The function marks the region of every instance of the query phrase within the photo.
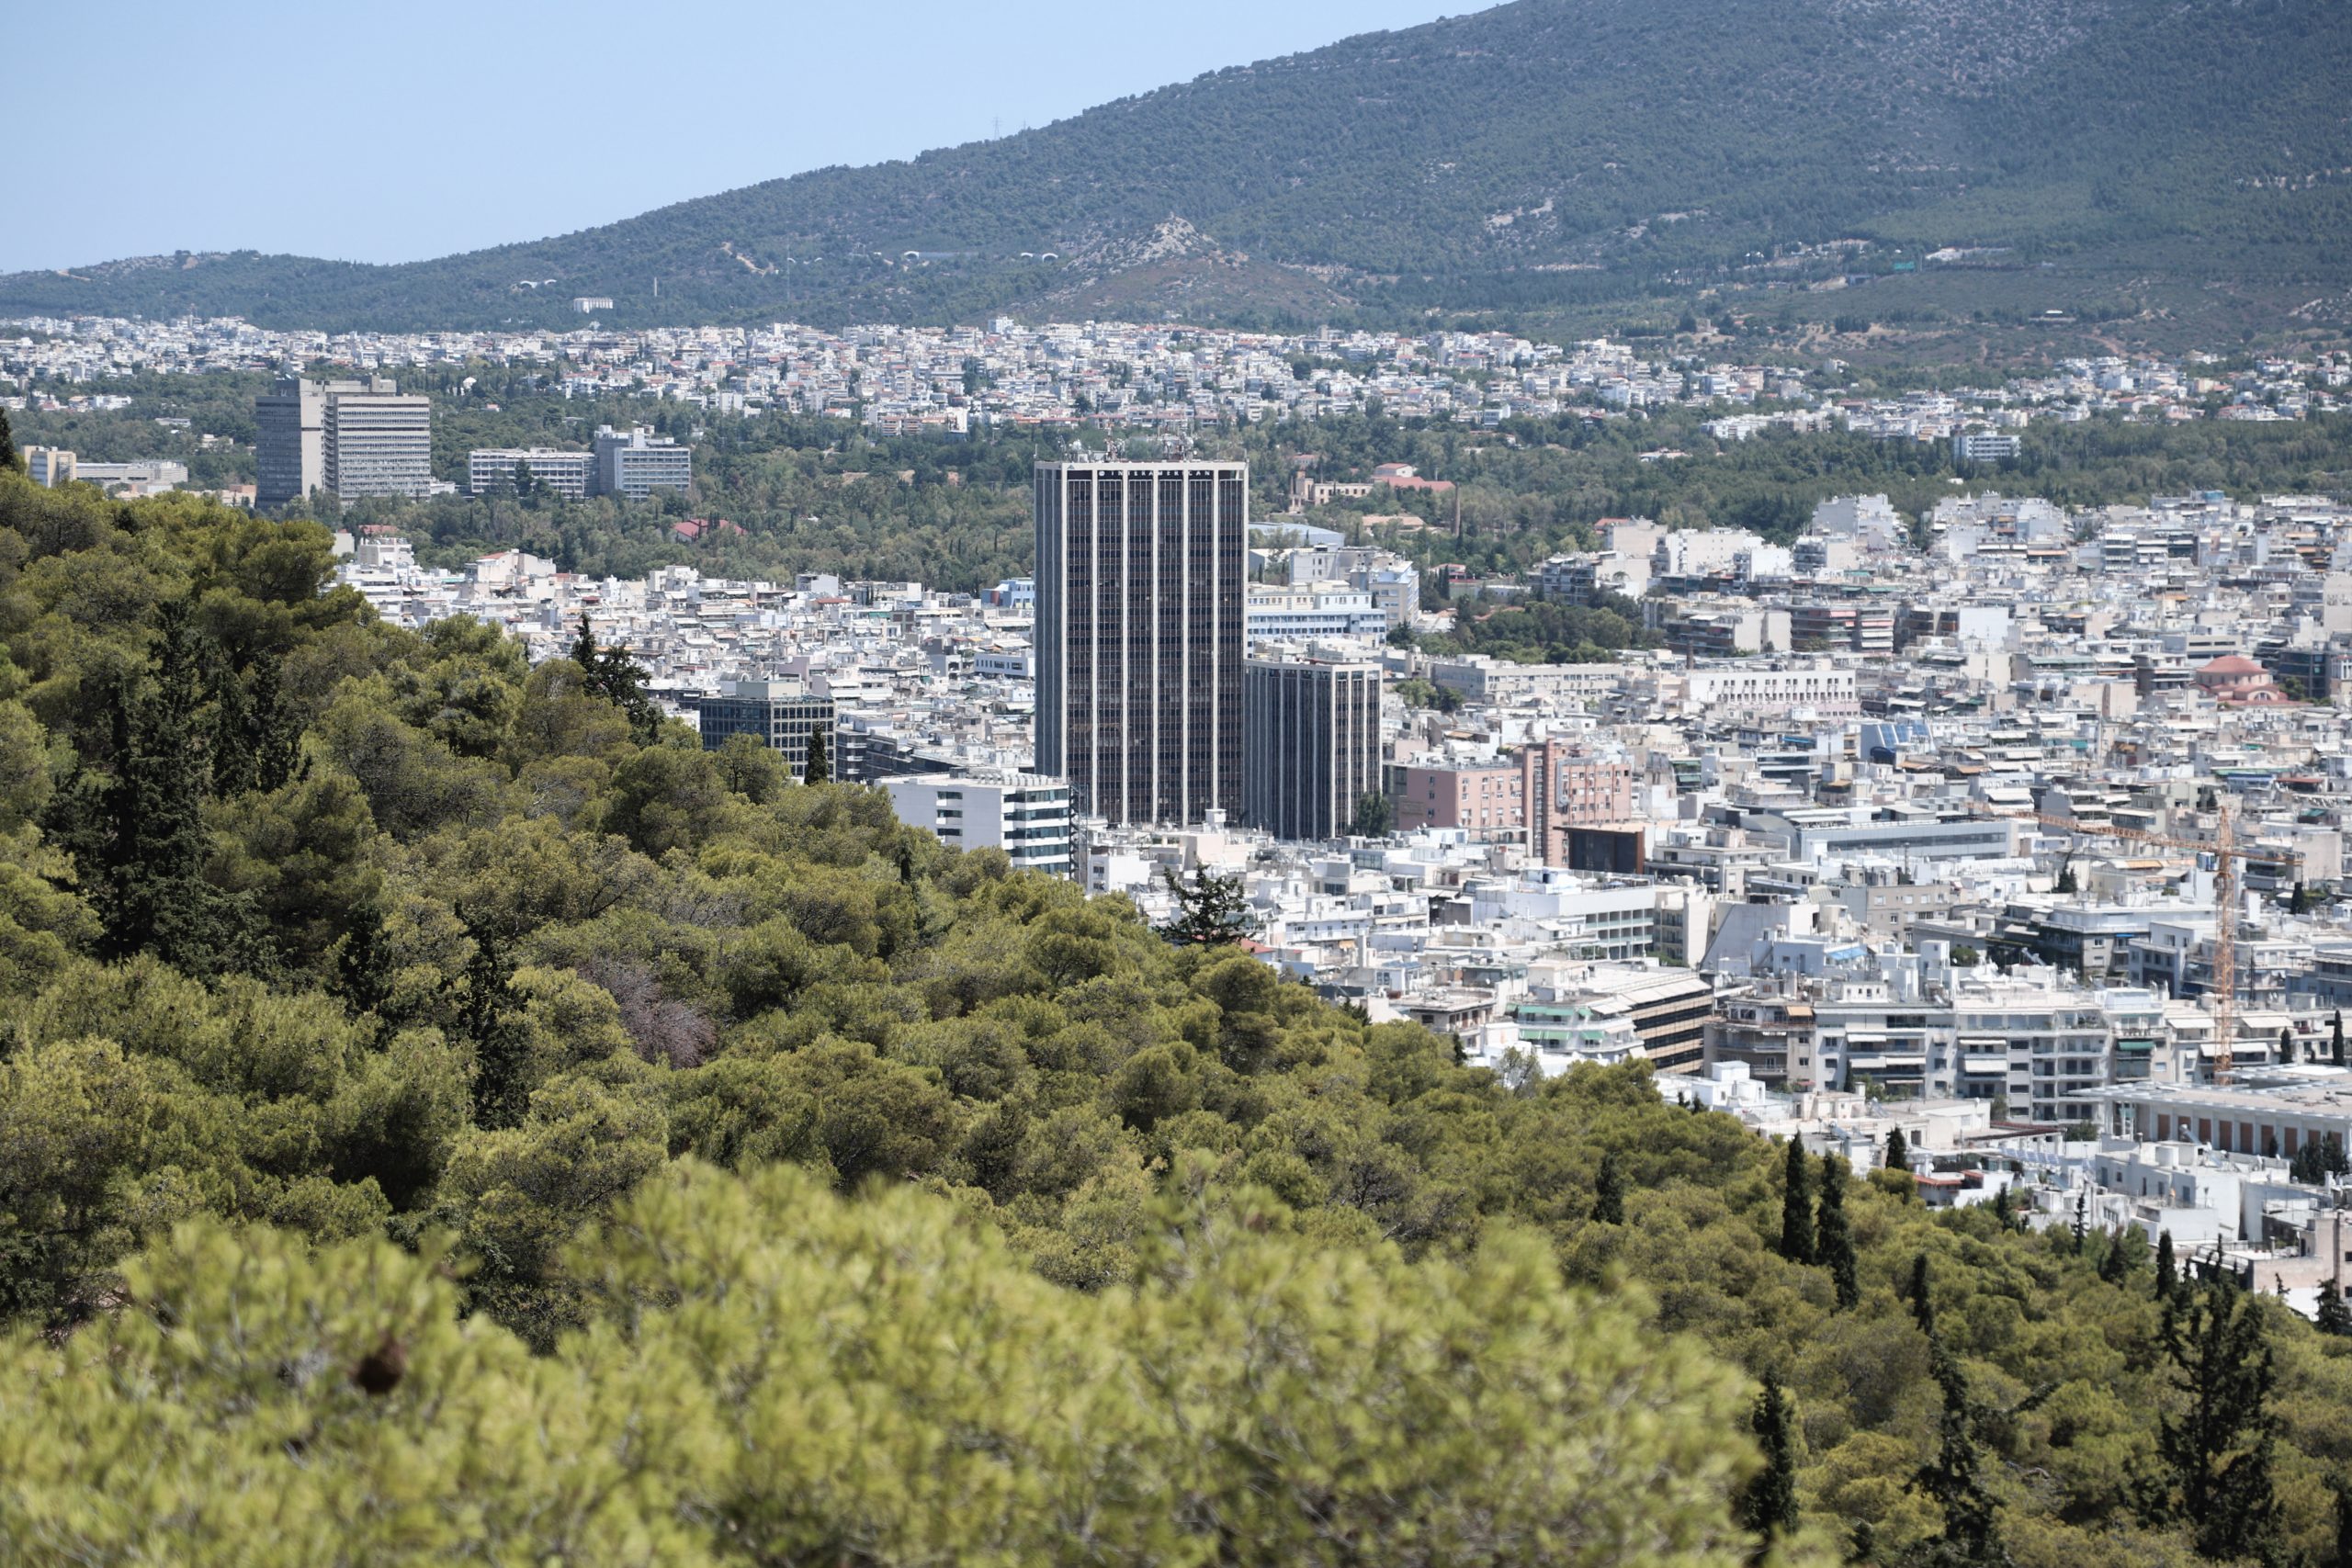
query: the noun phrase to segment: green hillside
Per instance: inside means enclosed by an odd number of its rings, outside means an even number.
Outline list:
[[[1544,1081],[1458,1066],[1449,1041],[1329,1005],[1230,943],[1166,941],[1133,908],[897,823],[880,791],[799,783],[756,744],[707,752],[641,698],[628,660],[588,647],[533,668],[496,629],[461,618],[401,631],[332,581],[326,529],[257,519],[184,495],[120,503],[14,473],[0,422],[0,1555],[12,1564],[697,1563],[1701,1568],[2185,1568],[2193,1562],[2339,1564],[2352,1542],[2352,1341],[2120,1234],[2021,1231],[2002,1206],[1932,1214],[1901,1173],[1851,1173],[1661,1097],[1641,1063]]]
[[[249,254],[153,258],[0,277],[0,311],[238,312],[268,323],[403,328],[562,321],[572,295],[612,296],[615,323],[715,320],[971,320],[994,310],[1177,309],[1194,318],[1529,308],[1792,275],[1791,254],[1841,239],[1871,242],[1868,250],[1811,255],[1811,269],[1886,270],[1941,245],[2005,247],[1992,265],[2098,263],[2165,277],[2339,286],[2352,274],[2352,128],[2340,91],[2352,75],[2352,25],[2330,0],[1521,0],[1486,12],[1214,73],[1028,132],[872,167],[827,169],[679,205],[576,234],[413,265],[372,266]]]

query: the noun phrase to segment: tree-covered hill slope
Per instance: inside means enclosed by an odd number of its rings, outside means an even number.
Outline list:
[[[870,167],[827,169],[676,205],[596,230],[423,263],[379,267],[246,254],[150,258],[0,277],[0,310],[242,313],[266,322],[413,328],[562,321],[571,296],[613,297],[605,321],[975,319],[994,309],[1178,305],[1196,315],[1521,305],[1721,277],[1804,247],[1870,240],[1881,269],[1944,246],[2003,248],[1996,265],[2100,256],[2169,276],[2343,282],[2352,275],[2352,125],[2340,96],[2352,73],[2352,24],[2330,0],[1519,0],[1489,10],[1220,72],[1017,135]]]
[[[0,1529],[8,1562],[1298,1564],[1740,1564],[1772,1532],[1784,1562],[2132,1568],[2212,1560],[2336,1562],[2341,1481],[2352,1469],[2352,1348],[2261,1297],[2174,1276],[2133,1237],[2023,1233],[1990,1209],[1932,1215],[1904,1179],[1850,1173],[1662,1098],[1640,1064],[1542,1082],[1464,1068],[1442,1039],[1329,1006],[1240,950],[1163,940],[1132,908],[896,823],[878,792],[794,782],[756,745],[708,752],[643,702],[628,659],[589,647],[531,669],[496,630],[465,619],[400,631],[331,581],[328,535],[176,496],[125,503],[9,472],[0,439]]]

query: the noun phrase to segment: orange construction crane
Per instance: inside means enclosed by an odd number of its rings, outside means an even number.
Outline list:
[[[2239,852],[2234,845],[2232,818],[2226,803],[2219,807],[2217,830],[2212,840],[2177,838],[2133,828],[2075,821],[2072,818],[2040,813],[2028,814],[2027,820],[2082,836],[2099,837],[2211,854],[2215,856],[2217,919],[2211,987],[2215,1043],[2215,1082],[2227,1083],[2233,1071],[2235,1015],[2234,951],[2238,912],[2235,908]]]

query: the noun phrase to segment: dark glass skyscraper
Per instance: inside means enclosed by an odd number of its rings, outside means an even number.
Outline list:
[[[1074,812],[1115,823],[1197,824],[1213,808],[1238,819],[1248,490],[1246,464],[1170,461],[1166,463],[1048,463],[1035,467],[1037,770],[1069,781]]]
[[[1347,835],[1363,796],[1381,790],[1381,666],[1375,661],[1261,642],[1246,664],[1244,693],[1245,761],[1244,812],[1249,826],[1265,829],[1280,840],[1323,841]]]

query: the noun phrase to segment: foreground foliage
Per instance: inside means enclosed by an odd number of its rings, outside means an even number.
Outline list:
[[[1736,1377],[1687,1346],[1656,1353],[1633,1313],[1565,1289],[1539,1236],[1499,1230],[1464,1265],[1304,1244],[1263,1195],[1171,1197],[1151,1208],[1149,1261],[1135,1286],[1088,1295],[1040,1280],[985,1225],[908,1187],[850,1203],[791,1168],[741,1182],[692,1163],[643,1189],[571,1252],[591,1304],[588,1325],[546,1358],[480,1318],[464,1321],[437,1247],[413,1257],[379,1239],[309,1252],[287,1235],[190,1223],[128,1266],[123,1307],[53,1350],[20,1335],[0,1388],[10,1411],[0,1529],[22,1555],[56,1562],[141,1556],[195,1563],[423,1561],[1003,1562],[1740,1562],[1745,1542],[1720,1506],[1740,1462],[1715,1430],[1736,1407]]]

